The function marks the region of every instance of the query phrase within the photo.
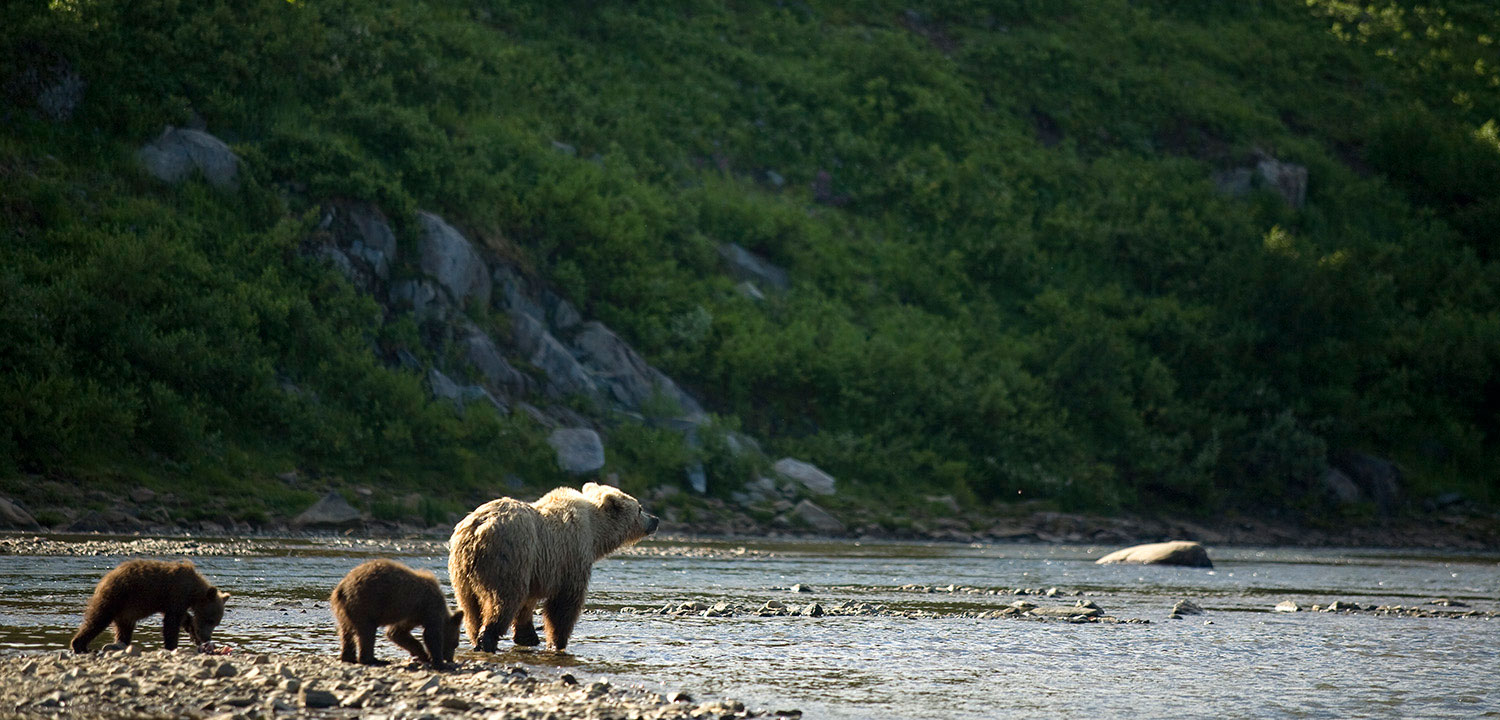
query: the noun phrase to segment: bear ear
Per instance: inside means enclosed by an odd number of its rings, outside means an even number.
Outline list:
[[[593,482],[587,482],[582,489],[583,492],[587,493],[598,488],[598,484]]]

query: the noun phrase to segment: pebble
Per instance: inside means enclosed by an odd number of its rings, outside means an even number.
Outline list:
[[[338,699],[332,692],[319,689],[303,688],[299,696],[300,703],[303,707],[310,708],[328,708],[338,705]]]
[[[1288,600],[1277,604],[1272,610],[1276,612],[1287,613],[1293,613],[1300,612],[1302,609],[1300,605],[1294,601]]]
[[[373,688],[366,687],[341,699],[340,705],[347,707],[358,708],[362,707],[370,700],[374,693]]]

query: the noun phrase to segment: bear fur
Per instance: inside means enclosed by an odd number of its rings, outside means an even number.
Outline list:
[[[408,651],[418,660],[439,669],[451,666],[458,643],[463,612],[450,613],[437,579],[431,572],[414,570],[400,563],[384,559],[369,560],[351,570],[341,581],[330,596],[330,606],[340,634],[341,661],[369,665],[384,665],[374,657],[374,642],[378,626],[388,626],[386,637]],[[410,629],[421,625],[426,648],[413,637]]]
[[[125,561],[105,575],[98,584],[87,606],[80,628],[71,641],[71,649],[77,653],[86,652],[91,641],[112,623],[116,643],[129,646],[137,621],[158,613],[163,614],[163,645],[168,650],[177,648],[180,630],[186,629],[194,643],[201,646],[210,643],[212,632],[222,619],[226,602],[230,595],[215,588],[200,574],[191,561],[169,562],[142,559]]]
[[[495,652],[501,635],[513,626],[516,645],[531,646],[541,644],[532,620],[537,601],[544,602],[543,615],[548,642],[555,650],[564,650],[583,607],[593,563],[621,547],[634,543],[657,530],[659,519],[645,512],[635,498],[613,487],[587,483],[581,491],[559,487],[532,504],[505,497],[480,505],[457,525],[450,541],[449,573],[459,605],[463,609],[468,637],[480,651]]]

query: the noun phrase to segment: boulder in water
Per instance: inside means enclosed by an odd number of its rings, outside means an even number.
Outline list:
[[[1188,541],[1172,541],[1168,542],[1139,545],[1115,551],[1097,560],[1096,564],[1113,564],[1117,563],[1130,564],[1173,565],[1212,568],[1213,566],[1204,547],[1199,543]]]

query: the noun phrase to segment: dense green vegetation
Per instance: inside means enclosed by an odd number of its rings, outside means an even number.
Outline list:
[[[539,431],[522,420],[430,401],[418,375],[388,367],[381,354],[417,346],[411,318],[386,318],[331,270],[298,254],[320,201],[340,196],[378,203],[411,244],[416,208],[434,209],[497,252],[521,259],[702,399],[721,420],[827,469],[868,499],[944,490],[967,502],[1041,498],[1072,509],[1208,512],[1233,508],[1317,509],[1313,488],[1331,450],[1356,449],[1400,461],[1417,498],[1455,489],[1480,502],[1495,502],[1500,348],[1500,10],[1488,2],[1285,0],[941,0],[916,7],[878,0],[802,3],[275,0],[56,0],[10,8],[0,38],[5,104],[0,153],[0,475],[59,471],[80,476],[212,477],[256,508],[267,477],[291,463],[394,487],[492,488],[510,472],[542,484],[555,480]],[[238,194],[162,186],[141,176],[131,152],[167,125],[196,117],[242,154],[247,177]],[[621,430],[612,463],[634,485],[675,481],[691,453],[672,434],[641,428]],[[1263,155],[1309,168],[1306,207],[1294,209],[1268,188],[1237,198],[1216,189],[1215,172],[1253,166]],[[789,269],[793,287],[758,303],[736,292],[714,249],[733,241]],[[69,118],[46,118],[20,78],[35,67],[72,67],[88,86]]]

